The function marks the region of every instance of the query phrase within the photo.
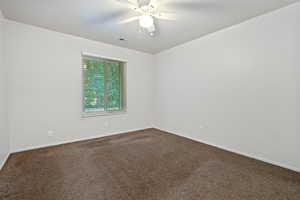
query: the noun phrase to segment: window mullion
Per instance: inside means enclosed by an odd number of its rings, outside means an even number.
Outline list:
[[[108,99],[109,101],[108,96],[108,66],[107,62],[104,62],[104,110],[107,111],[108,103]]]
[[[123,100],[124,102],[123,95],[123,91],[124,93],[123,88],[123,67],[121,63],[118,63],[119,69],[119,87],[120,87],[119,91],[120,99],[119,105],[119,109],[123,109]]]

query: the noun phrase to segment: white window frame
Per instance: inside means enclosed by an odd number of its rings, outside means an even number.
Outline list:
[[[123,59],[107,57],[105,56],[98,56],[100,55],[84,52],[82,52],[81,57],[81,71],[82,75],[81,84],[81,91],[82,89],[81,96],[82,96],[81,101],[81,115],[83,118],[90,117],[102,116],[113,115],[127,114],[127,78],[127,66],[128,62]],[[83,64],[84,66],[83,59],[85,57],[89,57],[93,58],[100,59],[117,62],[121,62],[123,63],[123,67],[122,72],[123,70],[123,74],[122,81],[123,79],[122,88],[122,101],[123,105],[121,110],[110,110],[112,111],[106,110],[98,110],[94,109],[88,112],[85,110],[84,103],[84,89],[83,85],[84,81],[84,69]]]

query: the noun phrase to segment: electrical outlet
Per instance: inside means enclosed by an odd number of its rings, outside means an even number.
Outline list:
[[[48,133],[48,137],[53,137],[54,134],[52,130],[49,130]]]

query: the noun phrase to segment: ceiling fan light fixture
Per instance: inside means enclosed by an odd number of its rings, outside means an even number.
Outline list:
[[[152,16],[148,15],[144,15],[139,18],[139,23],[141,27],[146,28],[152,27],[154,25],[154,21]]]

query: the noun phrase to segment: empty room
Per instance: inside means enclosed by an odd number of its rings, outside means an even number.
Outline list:
[[[296,0],[47,0],[0,0],[0,200],[300,200],[300,1]]]

